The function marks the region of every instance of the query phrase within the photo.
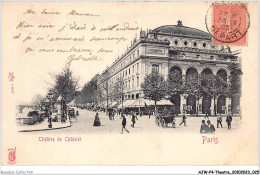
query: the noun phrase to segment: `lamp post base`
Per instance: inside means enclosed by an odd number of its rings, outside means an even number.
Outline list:
[[[52,124],[50,122],[48,125],[48,128],[52,128]]]

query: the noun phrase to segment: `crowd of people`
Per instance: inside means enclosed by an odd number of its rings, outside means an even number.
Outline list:
[[[208,133],[215,133],[216,131],[215,127],[210,120],[208,115],[205,115],[205,120],[202,120],[200,131],[201,134]],[[125,130],[128,134],[130,132],[126,127],[127,120],[126,119],[126,114],[125,114],[122,112],[120,112],[120,114],[122,121],[122,131],[121,133],[122,135]],[[135,126],[136,121],[138,120],[136,112],[131,111],[130,113],[131,119],[131,127],[134,128]],[[94,121],[93,126],[101,126],[101,124],[99,114],[97,111],[95,117]],[[229,113],[226,118],[227,125],[229,130],[231,129],[232,117]],[[221,128],[223,127],[222,122],[222,117],[219,113],[217,119],[217,128],[221,127]],[[180,127],[183,123],[186,128],[187,124],[187,118],[185,114],[185,112],[182,116],[182,119],[180,124]],[[115,111],[112,110],[108,112],[108,115],[110,120],[114,120],[115,118]],[[175,124],[175,114],[174,116],[174,126]],[[150,120],[151,113],[149,113],[149,118]],[[140,115],[139,115],[140,117],[142,116]],[[163,115],[165,112],[164,110],[164,112]]]
[[[213,125],[209,119],[209,118],[206,114],[205,119],[208,118],[207,123],[207,125],[205,121],[206,120],[202,120],[201,128],[200,129],[200,133],[215,133],[216,130],[214,125]],[[229,113],[226,118],[226,122],[227,122],[228,129],[231,129],[232,116]],[[219,113],[218,115],[217,120],[217,127],[218,129],[220,125],[221,127],[221,129],[223,125],[222,124],[222,117]]]

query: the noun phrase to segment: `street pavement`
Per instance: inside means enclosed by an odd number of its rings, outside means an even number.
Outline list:
[[[43,118],[45,119],[42,122],[38,122],[38,121],[32,125],[27,124],[23,124],[17,123],[17,130],[20,132],[28,132],[41,131],[48,130],[59,129],[63,129],[67,127],[70,127],[71,125],[70,121],[68,119],[67,121],[63,123],[59,122],[52,122],[52,128],[49,128],[48,125],[49,125],[48,118]]]
[[[41,131],[39,132],[57,133],[55,134],[62,133],[69,133],[73,134],[80,133],[90,133],[97,134],[95,133],[109,134],[111,133],[116,134],[120,134],[122,130],[122,120],[119,115],[115,115],[115,120],[109,120],[109,118],[104,112],[99,112],[100,122],[101,120],[101,126],[97,127],[93,127],[95,112],[84,109],[79,109],[75,108],[75,112],[77,109],[79,112],[79,116],[77,116],[77,119],[71,119],[71,127],[58,130]],[[139,120],[136,120],[135,129],[130,126],[132,124],[130,115],[126,116],[127,122],[126,128],[130,131],[130,134],[149,133],[155,132],[164,133],[199,133],[201,121],[206,119],[203,117],[196,117],[188,115],[187,116],[186,128],[182,123],[181,127],[180,124],[182,120],[181,116],[176,118],[176,128],[172,128],[170,123],[167,128],[163,128],[156,125],[154,115],[149,120],[149,116],[146,115],[141,117],[137,116]],[[212,123],[216,129],[216,133],[220,133],[233,132],[240,128],[242,121],[239,117],[233,117],[232,125],[232,129],[230,130],[227,129],[226,116],[222,116],[223,123],[222,121],[223,128],[217,128],[217,117],[209,117]],[[128,133],[124,131],[124,135]]]

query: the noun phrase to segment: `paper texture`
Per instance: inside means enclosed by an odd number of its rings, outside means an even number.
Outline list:
[[[179,32],[191,45],[182,47],[203,47],[202,38],[209,35],[202,32],[193,31],[204,31],[205,33],[211,33],[207,30],[207,23],[210,29],[213,19],[212,2],[2,2],[2,111],[1,111],[1,142],[2,142],[1,155],[2,155],[2,165],[258,165],[258,2],[245,2],[247,11],[240,13],[246,15],[247,20],[241,22],[241,25],[251,25],[248,28],[241,28],[246,34],[246,39],[234,45],[217,41],[217,47],[220,51],[222,46],[239,52],[238,56],[241,59],[242,76],[242,94],[240,100],[241,117],[233,116],[232,129],[228,131],[225,108],[222,117],[223,128],[217,128],[217,118],[214,115],[210,116],[211,121],[215,125],[216,131],[214,134],[199,134],[201,120],[205,119],[204,114],[197,117],[186,113],[188,126],[179,125],[182,120],[182,113],[176,117],[176,128],[171,128],[171,122],[168,128],[164,128],[155,124],[155,117],[153,115],[148,119],[148,115],[138,116],[135,128],[131,128],[131,116],[127,116],[126,128],[131,132],[121,134],[122,120],[119,115],[115,116],[115,120],[109,120],[104,112],[99,112],[101,127],[93,127],[95,112],[86,109],[75,108],[79,113],[77,121],[74,119],[68,125],[52,121],[52,127],[70,127],[56,130],[32,131],[32,132],[18,132],[19,130],[37,129],[37,122],[33,125],[25,124],[23,126],[17,124],[17,116],[19,105],[30,106],[35,95],[39,94],[45,97],[53,81],[51,74],[57,74],[69,63],[74,77],[78,79],[79,91],[98,73],[100,74],[123,56],[121,55],[132,49],[139,40],[141,35],[140,30],[145,32],[145,37],[149,31],[157,28],[159,33],[148,36],[142,40],[150,40],[145,49],[140,48],[140,55],[149,55],[146,61],[149,61],[150,67],[143,64],[146,60],[140,61],[140,82],[144,80],[144,76],[157,67],[152,67],[152,64],[158,64],[158,69],[162,74],[169,72],[172,66],[179,64],[186,65],[180,68],[187,72],[189,64],[195,65],[199,73],[202,73],[203,68],[210,67],[214,74],[217,74],[218,69],[214,67],[223,65],[222,62],[214,62],[212,67],[202,65],[203,58],[207,53],[198,54],[200,48],[179,50],[179,52],[189,52],[202,61],[181,62],[184,56],[177,57],[172,56],[171,61],[159,63],[159,61],[148,60],[152,58],[169,59],[178,46],[174,46],[174,39],[168,41],[161,39],[161,47],[157,44],[160,34],[169,30],[168,35],[172,36]],[[179,19],[182,23],[178,25],[186,26],[195,30],[177,30],[177,28],[158,28],[162,26],[173,25],[178,26],[177,22]],[[54,138],[54,141],[42,141],[43,138]],[[73,137],[75,141],[65,141],[66,137]],[[193,43],[198,40],[200,45],[196,46]],[[211,142],[203,140],[206,137],[211,139]],[[46,129],[48,129],[48,122],[46,120]],[[186,54],[185,57],[187,60],[190,56]],[[133,75],[134,81],[139,81]],[[134,93],[134,99],[138,99]],[[140,110],[136,107],[137,113]],[[138,57],[137,53],[133,57]],[[180,39],[179,42],[185,41]]]

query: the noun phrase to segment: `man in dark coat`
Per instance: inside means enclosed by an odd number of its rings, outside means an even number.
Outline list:
[[[123,117],[122,122],[122,130],[121,134],[123,134],[123,133],[124,128],[126,132],[127,130],[128,134],[130,132],[125,128],[126,124],[126,119],[124,114],[122,114],[122,119]]]
[[[207,122],[208,126],[207,124],[208,128],[207,126],[207,132],[210,133],[214,133],[215,132],[215,128],[213,124],[212,125],[209,119]]]
[[[186,118],[185,114],[183,114],[182,121],[179,125],[182,125],[183,122],[185,127],[186,125]]]
[[[200,129],[200,133],[206,133],[207,129],[207,124],[206,126],[205,120],[202,120],[201,128]]]
[[[228,125],[228,129],[232,129],[231,128],[232,117],[229,113],[226,119],[227,125]]]
[[[219,128],[219,123],[222,129],[222,118],[219,112],[217,120],[217,128]]]
[[[131,125],[134,129],[134,124],[136,123],[135,120],[136,118],[138,121],[137,115],[136,117],[135,112],[131,112],[132,118],[132,125]]]

